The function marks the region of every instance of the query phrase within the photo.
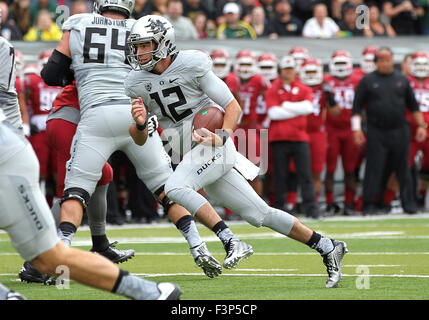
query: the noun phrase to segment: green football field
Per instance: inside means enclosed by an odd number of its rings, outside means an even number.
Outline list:
[[[280,235],[266,228],[255,228],[243,222],[232,222],[228,223],[234,233],[253,246],[255,254],[248,259],[241,262],[235,270],[223,270],[222,275],[214,279],[208,279],[194,263],[185,240],[174,226],[168,222],[154,225],[127,225],[119,227],[109,227],[107,233],[110,241],[119,241],[118,248],[134,248],[137,256],[119,266],[133,274],[157,281],[170,281],[179,285],[183,291],[182,300],[344,300],[368,299],[373,300],[429,300],[429,214],[410,216],[397,214],[383,217],[345,218],[336,217],[320,221],[302,219],[306,225],[325,235],[348,242],[349,252],[343,260],[343,278],[339,288],[325,289],[326,271],[319,254],[304,245]],[[2,232],[0,236],[0,281],[12,289],[21,293],[29,299],[46,300],[104,300],[122,298],[110,293],[89,288],[72,281],[65,287],[48,286],[19,282],[18,273],[23,261],[12,246],[6,233]],[[209,249],[221,263],[226,254],[220,242],[212,232],[199,225],[199,230]],[[90,247],[90,234],[87,227],[81,227],[74,238],[73,246],[87,251]]]

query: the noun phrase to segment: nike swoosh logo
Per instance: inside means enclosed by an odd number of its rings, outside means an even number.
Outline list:
[[[169,82],[170,84],[179,79],[180,78],[176,78],[172,80],[170,78]]]

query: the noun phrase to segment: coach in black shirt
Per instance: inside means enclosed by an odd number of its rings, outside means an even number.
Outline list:
[[[405,116],[407,107],[412,114],[418,126],[416,137],[416,141],[424,141],[426,137],[426,129],[427,125],[424,121],[413,91],[406,77],[394,69],[393,52],[388,48],[381,48],[376,55],[377,70],[363,77],[356,90],[352,113],[352,127],[355,143],[362,146],[366,142],[366,167],[363,184],[363,214],[375,214],[375,199],[380,190],[384,190],[384,186],[381,186],[383,173],[388,162],[396,174],[399,183],[402,206],[406,213],[417,213],[417,207],[414,195],[409,165],[410,125]],[[361,117],[364,107],[366,107],[367,131],[366,138],[361,128]]]

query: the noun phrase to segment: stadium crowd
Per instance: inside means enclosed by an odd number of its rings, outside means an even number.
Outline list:
[[[216,0],[136,0],[133,15],[135,19],[148,14],[158,14],[167,17],[176,29],[176,39],[237,38],[257,38],[264,37],[275,38],[287,36],[301,36],[311,38],[320,38],[362,36],[368,37],[425,34],[429,34],[429,3],[424,0],[371,0],[367,1],[357,0]],[[91,12],[92,0],[2,0],[0,4],[2,10],[1,35],[9,40],[40,41],[55,41],[61,39],[61,31],[56,22],[64,17],[65,11],[59,5],[65,5],[71,14]],[[366,24],[365,28],[356,26],[357,21]],[[358,9],[358,5],[365,5],[368,10]],[[364,20],[365,14],[368,19]]]
[[[376,70],[375,58],[378,48],[370,46],[363,50],[359,66],[353,66],[353,59],[347,51],[335,50],[328,65],[324,67],[314,54],[301,47],[293,47],[280,58],[269,52],[256,56],[250,50],[242,50],[234,57],[224,50],[216,49],[209,53],[213,61],[213,72],[225,81],[244,110],[239,129],[245,130],[248,147],[246,156],[256,164],[260,164],[262,155],[248,153],[251,145],[259,151],[259,133],[268,130],[268,171],[254,180],[251,185],[269,204],[292,213],[303,213],[314,218],[340,213],[346,215],[362,214],[362,200],[359,186],[361,182],[360,168],[365,161],[365,146],[355,143],[351,123],[354,94],[362,77]],[[177,40],[217,38],[249,38],[299,36],[315,38],[363,36],[363,37],[429,34],[429,13],[427,1],[351,1],[337,0],[327,1],[243,0],[239,1],[169,0],[137,0],[133,14],[136,19],[147,14],[160,14],[169,19],[174,26]],[[47,86],[40,77],[40,71],[50,55],[48,51],[40,55],[38,64],[26,63],[20,53],[16,51],[18,77],[16,84],[26,133],[40,161],[41,184],[48,200],[52,205],[56,186],[55,150],[50,148],[46,132],[46,120],[54,100],[62,88]],[[71,14],[91,12],[91,3],[83,0],[51,2],[47,0],[15,0],[0,2],[2,17],[1,36],[14,41],[58,41],[63,34],[55,21],[61,13],[56,10],[58,5],[65,5],[71,8]],[[109,184],[107,222],[119,224],[129,221],[140,223],[156,221],[163,213],[144,184],[138,179],[133,166],[123,153],[117,152],[108,160],[113,169],[113,182]],[[428,110],[426,105],[429,94],[429,55],[422,51],[405,57],[401,72],[409,78],[421,111],[425,114]],[[425,142],[417,142],[411,137],[410,168],[415,179],[415,197],[422,205],[429,180],[427,160],[429,149]],[[399,186],[392,172],[386,172],[377,200],[377,210],[366,214],[389,213],[392,202],[399,195]],[[282,102],[312,101],[310,110],[303,105],[289,115],[279,115],[276,109]],[[344,196],[335,198],[335,174],[340,156],[344,173]],[[366,4],[369,9],[369,28],[356,28],[357,15],[356,6]],[[310,208],[322,202],[322,197],[327,207],[317,213]],[[309,96],[295,97],[295,87],[301,92],[307,92]],[[237,218],[225,208],[225,219]],[[276,101],[277,91],[285,90]],[[286,76],[290,81],[279,84]],[[298,202],[301,195],[303,206]]]

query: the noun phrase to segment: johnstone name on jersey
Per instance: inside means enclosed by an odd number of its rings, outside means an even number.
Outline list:
[[[123,27],[127,27],[127,20],[122,20],[112,19],[105,17],[97,17],[97,16],[93,18],[92,24],[105,25],[113,25]]]

